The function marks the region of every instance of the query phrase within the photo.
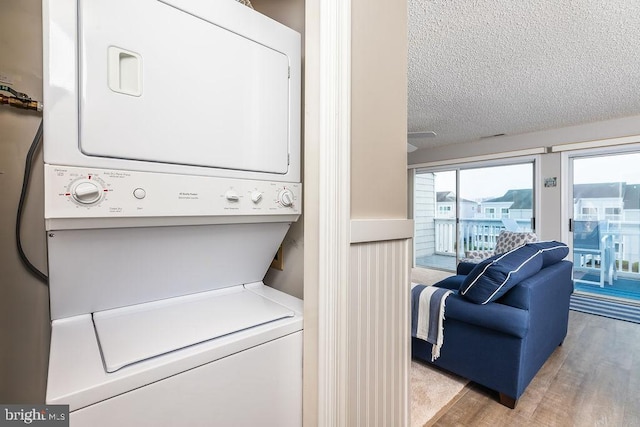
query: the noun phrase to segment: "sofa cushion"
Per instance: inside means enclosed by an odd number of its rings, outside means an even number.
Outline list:
[[[569,253],[569,249],[567,245],[561,242],[555,241],[542,241],[544,242],[529,243],[528,245],[536,248],[542,252],[542,257],[543,261],[542,268],[546,268],[548,266],[556,263],[565,258]]]
[[[508,252],[527,243],[538,241],[537,236],[534,232],[514,232],[506,230],[502,230],[496,239],[495,254],[500,254]]]
[[[460,286],[460,294],[474,303],[483,304],[496,300],[519,282],[537,273],[542,267],[543,259],[541,249],[526,244],[504,254],[494,256],[478,264],[467,276]]]

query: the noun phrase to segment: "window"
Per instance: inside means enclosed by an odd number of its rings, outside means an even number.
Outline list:
[[[445,206],[439,205],[438,208],[439,217],[448,218],[452,217],[452,206]]]
[[[616,207],[608,207],[610,208],[605,208],[605,219],[612,220],[620,220],[621,218],[621,209]]]
[[[582,208],[581,209],[581,214],[580,219],[585,220],[597,220],[598,218],[598,209],[594,207],[584,207]]]
[[[509,225],[523,231],[531,230],[532,218],[534,210],[533,201],[534,164],[532,159],[522,163],[482,166],[478,164],[455,168],[447,168],[419,169],[415,171],[413,200],[415,229],[414,236],[414,266],[455,271],[458,260],[465,257],[467,252],[473,250],[493,250],[499,232],[506,228],[503,219],[514,219],[513,223]]]

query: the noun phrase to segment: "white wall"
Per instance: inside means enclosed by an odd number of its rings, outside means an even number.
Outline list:
[[[0,104],[0,220],[0,402],[5,404],[12,403],[35,403],[44,402],[49,341],[48,289],[24,269],[17,254],[14,234],[16,215],[26,156],[41,119],[40,113],[19,110]],[[9,78],[14,89],[26,93],[34,99],[42,101],[42,53],[41,2],[37,0],[2,0],[0,18],[0,74]],[[24,250],[35,265],[46,274],[46,252],[44,231],[42,158],[39,154],[36,159],[29,189],[22,229]]]
[[[419,150],[408,155],[408,165],[417,165],[430,162],[462,159],[466,158],[534,148],[588,141],[600,140],[635,135],[640,135],[640,116],[632,116],[623,118],[518,135],[498,137],[484,140]],[[541,239],[563,239],[563,230],[566,228],[561,215],[563,204],[570,203],[562,200],[562,195],[566,188],[561,171],[561,155],[557,153],[541,154],[536,185],[539,190],[539,197],[536,201],[539,215],[536,226]],[[544,187],[544,178],[557,177],[559,182],[556,187]]]
[[[424,256],[433,255],[435,251],[435,225],[433,219],[436,214],[436,205],[434,195],[435,188],[434,177],[432,173],[415,174],[414,191],[415,196],[414,209],[414,225],[415,229],[414,242],[414,252],[416,258]]]

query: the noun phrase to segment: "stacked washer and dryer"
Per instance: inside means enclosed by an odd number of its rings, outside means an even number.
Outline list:
[[[232,0],[43,0],[45,212],[49,265],[52,332],[46,401],[50,404],[69,404],[71,426],[157,425],[296,426],[302,424],[302,301],[261,283],[290,225],[301,214],[300,153],[300,34]]]

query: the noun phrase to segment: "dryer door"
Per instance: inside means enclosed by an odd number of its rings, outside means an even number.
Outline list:
[[[92,156],[282,174],[288,171],[290,103],[289,57],[272,46],[227,29],[224,13],[198,16],[157,0],[79,0],[79,38],[80,150],[86,155]]]

